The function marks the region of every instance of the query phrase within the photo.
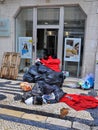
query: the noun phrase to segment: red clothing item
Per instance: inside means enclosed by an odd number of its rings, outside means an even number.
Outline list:
[[[94,108],[98,107],[98,100],[92,96],[81,95],[75,94],[65,94],[60,100],[60,102],[64,102],[65,103],[74,109],[78,111],[83,110],[90,108]]]
[[[49,59],[41,59],[40,61],[43,65],[47,66],[48,65],[47,60]]]
[[[60,64],[60,60],[58,58],[54,59],[50,56],[49,57],[47,60],[43,59],[42,58],[40,62],[44,65],[53,70],[57,72],[60,72],[61,71],[59,66]]]

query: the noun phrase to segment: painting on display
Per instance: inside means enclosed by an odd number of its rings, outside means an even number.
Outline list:
[[[81,43],[81,38],[65,38],[65,42],[64,55],[64,61],[74,61],[79,62],[80,61],[80,57]]]
[[[30,59],[32,58],[32,37],[19,37],[19,51],[21,55],[21,58]]]

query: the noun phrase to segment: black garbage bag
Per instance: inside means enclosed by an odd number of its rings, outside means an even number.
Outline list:
[[[63,73],[62,72],[58,72],[52,71],[53,72],[49,72],[46,74],[46,78],[44,80],[45,82],[51,85],[56,85],[60,87],[62,87],[62,85],[64,81]]]
[[[23,76],[23,81],[25,81],[31,83],[35,83],[35,76],[31,75],[30,73],[26,72]]]
[[[42,74],[40,74],[35,76],[34,79],[35,77],[35,82],[42,81],[43,79],[43,82],[46,77],[46,73]]]
[[[52,93],[53,92],[54,93],[56,102],[58,102],[60,99],[65,93],[66,92],[62,92],[64,91],[59,87],[56,85],[50,85],[46,83],[43,81],[38,81],[38,85],[40,89],[42,95],[47,94],[47,95]]]
[[[35,83],[36,82],[35,75],[37,79],[37,76],[39,76],[38,71],[38,66],[36,65],[32,65],[26,73],[24,73],[23,77],[23,81],[26,81],[30,83]]]
[[[50,85],[46,83],[42,80],[41,80],[36,83],[35,84],[32,89],[32,95],[35,96],[39,96],[37,95],[42,96],[44,94],[50,94],[57,88],[52,85]]]
[[[28,73],[34,76],[38,75],[38,66],[37,65],[33,65],[29,68]]]
[[[22,100],[20,101],[25,102],[25,100],[31,97],[32,97],[32,91],[27,91],[29,92],[24,92],[22,96]]]
[[[49,68],[41,64],[40,64],[38,68],[38,73],[42,74],[45,73],[53,71]]]
[[[51,94],[54,90],[53,85],[48,84],[43,80],[39,81],[38,82],[38,83],[41,89],[42,93],[42,95],[45,94]]]
[[[42,96],[44,93],[44,89],[43,85],[38,84],[40,83],[35,83],[35,84],[32,89],[32,95],[35,96]]]
[[[55,99],[58,103],[61,97],[62,98],[65,93],[66,92],[62,92],[64,91],[57,86],[55,85],[52,86],[55,88],[54,91]]]
[[[43,101],[42,96],[34,96],[33,99],[33,104],[36,105],[42,105],[43,103]]]
[[[32,83],[30,82],[34,83],[37,82],[41,80],[45,81],[47,84],[53,85],[54,84],[60,87],[62,87],[63,82],[64,80],[64,76],[63,72],[56,72],[47,67],[43,65],[38,62],[39,63],[35,63],[37,64],[31,66],[27,72],[23,75],[23,81],[26,81]]]

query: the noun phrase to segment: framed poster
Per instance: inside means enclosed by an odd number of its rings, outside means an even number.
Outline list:
[[[80,61],[80,57],[81,45],[81,38],[65,38],[65,42],[64,53],[64,61],[70,61],[79,62]]]
[[[19,37],[19,53],[21,54],[21,58],[27,59],[31,59],[32,57],[32,37]]]

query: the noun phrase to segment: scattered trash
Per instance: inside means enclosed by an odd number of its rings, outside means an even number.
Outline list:
[[[69,71],[62,71],[65,77],[69,77]]]
[[[63,118],[69,113],[69,108],[64,108],[60,109],[60,117]]]
[[[25,102],[27,105],[32,105],[33,103],[33,97],[29,97],[31,98],[26,99]]]
[[[55,96],[53,92],[52,93],[47,95],[45,94],[42,96],[43,100],[43,101],[45,104],[48,103],[53,103],[55,100]]]
[[[65,81],[65,85],[71,88],[78,88],[78,81]]]
[[[20,86],[23,91],[28,91],[32,90],[32,89],[31,85],[27,82],[22,82],[21,81]]]
[[[94,87],[94,75],[90,73],[90,74],[87,75],[84,80],[83,80],[79,82],[80,88],[85,89],[90,89]]]

